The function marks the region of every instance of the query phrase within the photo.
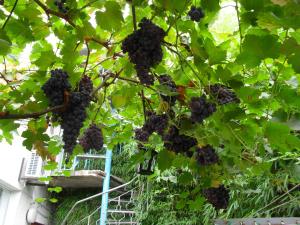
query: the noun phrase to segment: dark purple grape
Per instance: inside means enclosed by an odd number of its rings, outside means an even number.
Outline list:
[[[208,145],[200,148],[198,148],[196,150],[196,159],[199,165],[204,166],[211,165],[219,162],[219,158],[214,149],[209,145]]]
[[[42,86],[42,89],[48,98],[51,106],[55,106],[64,104],[64,100],[65,92],[68,91],[69,98],[66,107],[65,111],[56,112],[54,115],[60,123],[63,130],[63,136],[64,146],[65,152],[71,154],[74,148],[77,143],[77,139],[79,134],[87,115],[85,109],[90,104],[92,91],[93,89],[91,81],[88,77],[83,77],[79,84],[79,92],[71,92],[71,86],[68,81],[68,74],[61,69],[51,70],[51,76],[49,80]]]
[[[103,145],[104,144],[102,131],[97,125],[93,124],[84,132],[84,133],[82,137],[80,138],[79,142],[81,146],[82,146],[85,152],[87,152],[92,149],[98,151],[102,149]]]
[[[175,83],[169,75],[160,75],[158,79],[161,85],[163,85],[171,92],[177,93],[177,87]],[[174,106],[177,98],[176,96],[160,95],[162,99],[166,102],[168,102],[170,106]]]
[[[229,190],[227,190],[222,184],[220,187],[216,188],[209,188],[204,190],[203,193],[204,196],[207,200],[210,203],[217,209],[226,209],[228,206],[230,196],[229,195]]]
[[[135,130],[135,139],[141,142],[147,142],[149,138],[149,137],[151,134],[147,131],[142,128],[139,128]]]
[[[191,117],[192,121],[200,123],[202,123],[204,119],[205,119],[213,114],[216,110],[216,105],[207,101],[205,96],[204,95],[200,97],[193,97],[191,100],[190,104],[189,104],[191,112]]]
[[[144,124],[143,127],[135,130],[135,139],[139,141],[144,142],[148,141],[149,136],[154,132],[156,132],[160,135],[163,136],[166,129],[168,125],[168,116],[164,114],[160,115],[158,115],[152,112],[148,112],[146,113],[147,119]]]
[[[42,89],[45,94],[49,100],[50,102],[50,106],[54,106],[63,105],[64,103],[64,95],[65,91],[69,92],[71,90],[71,86],[68,80],[68,76],[69,77],[67,73],[60,69],[56,69],[51,71],[51,77],[47,81],[42,87]]]
[[[215,98],[219,105],[221,105],[234,102],[238,103],[239,101],[239,100],[236,95],[231,89],[231,88],[221,84],[213,84],[215,85],[211,85],[206,88],[211,96],[214,98]]]
[[[197,8],[194,6],[193,5],[188,13],[189,17],[190,15],[191,20],[198,22],[203,18],[205,17],[205,15],[203,11],[200,7]]]
[[[141,68],[143,67],[136,66],[137,76],[142,84],[149,85],[149,86],[154,84],[154,76],[151,74],[150,73],[149,69]]]
[[[130,61],[134,64],[137,71],[137,75],[141,82],[142,83],[148,85],[152,85],[154,81],[153,75],[150,75],[150,68],[158,64],[162,61],[163,55],[161,45],[164,38],[166,34],[163,29],[154,24],[150,20],[143,18],[139,24],[139,29],[135,31],[131,34],[126,37],[122,43],[121,47],[123,52],[129,54]]]
[[[164,145],[166,149],[173,151],[176,153],[182,153],[187,155],[187,156],[191,155],[190,148],[191,148],[197,145],[197,141],[195,138],[181,134],[179,132],[178,128],[174,126],[171,126],[167,133],[164,137]]]

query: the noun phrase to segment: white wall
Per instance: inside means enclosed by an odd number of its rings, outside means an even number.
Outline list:
[[[0,201],[0,225],[28,225],[26,218],[27,211],[32,207],[36,208],[38,212],[35,222],[47,225],[49,224],[50,209],[48,205],[35,203],[35,199],[41,197],[47,197],[47,187],[31,186],[27,186],[24,181],[20,180],[20,174],[23,158],[30,157],[30,151],[26,150],[22,145],[22,139],[16,136],[13,142],[13,146],[3,142],[0,143],[0,151],[1,155],[0,160],[0,188],[3,189]]]

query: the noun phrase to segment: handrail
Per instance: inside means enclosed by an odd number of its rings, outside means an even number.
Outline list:
[[[109,193],[113,191],[117,190],[130,184],[135,180],[137,180],[135,179],[139,177],[137,176],[133,178],[133,179],[126,183],[118,186],[107,191],[99,193],[94,195],[78,201],[75,203],[74,204],[67,214],[62,223],[60,224],[62,225],[66,225],[67,220],[70,215],[73,211],[75,207],[79,204],[95,198],[107,193]]]
[[[73,225],[75,225],[79,224],[93,215],[102,207],[100,206],[101,207],[97,207],[92,213],[87,216],[83,218],[78,222]],[[111,199],[109,199],[109,203],[110,202],[123,196],[131,192],[137,188],[138,187],[135,187],[130,190],[124,193],[122,193],[122,194],[115,197]]]

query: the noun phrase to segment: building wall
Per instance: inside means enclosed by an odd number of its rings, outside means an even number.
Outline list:
[[[12,146],[5,143],[0,143],[0,151],[1,155],[0,160],[0,188],[2,191],[0,201],[0,225],[28,225],[26,219],[26,215],[29,209],[32,208],[37,211],[35,222],[47,225],[49,224],[50,208],[47,204],[37,204],[35,201],[36,198],[47,197],[47,187],[39,186],[28,186],[24,181],[20,179],[20,175],[23,159],[30,156],[30,152],[25,149],[22,145],[22,140],[17,138]]]

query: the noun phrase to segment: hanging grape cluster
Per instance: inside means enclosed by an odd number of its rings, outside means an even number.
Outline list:
[[[203,11],[200,7],[196,8],[195,6],[191,6],[191,8],[189,12],[188,11],[188,15],[191,19],[192,20],[198,22],[203,18],[205,17],[205,15]]]
[[[93,124],[89,126],[89,127],[84,133],[82,137],[80,138],[79,142],[80,144],[83,148],[85,152],[87,152],[92,149],[96,150],[98,151],[102,149],[104,141],[103,140],[103,135],[102,131],[97,125]]]
[[[177,87],[175,83],[169,75],[162,75],[158,77],[159,83],[167,88],[169,92],[176,93],[177,93]],[[163,101],[168,102],[170,106],[174,106],[177,98],[178,97],[174,96],[163,95],[162,94],[160,95],[163,100]]]
[[[213,114],[216,110],[216,105],[207,101],[205,96],[204,95],[200,97],[194,97],[192,98],[190,103],[189,104],[191,112],[191,117],[192,121],[200,123],[202,123],[204,119],[205,119]]]
[[[229,195],[229,190],[228,190],[223,186],[225,185],[222,185],[217,188],[209,188],[204,190],[203,193],[204,196],[207,200],[210,203],[217,209],[226,209],[228,206],[230,196]]]
[[[91,80],[88,76],[84,75],[80,81],[79,86],[79,92],[81,93],[83,100],[84,101],[88,104],[90,103],[91,99],[91,94],[93,90],[93,84]]]
[[[196,159],[199,165],[204,166],[212,165],[213,164],[218,163],[219,159],[219,158],[215,151],[212,147],[213,146],[208,145],[206,146],[197,148],[196,151]]]
[[[211,85],[206,88],[208,90],[209,94],[215,98],[219,105],[223,105],[229,103],[235,102],[238,103],[239,101],[239,100],[234,92],[228,87],[224,85],[220,84],[213,84],[215,85]]]
[[[59,11],[59,12],[63,13],[67,13],[69,9],[69,7],[67,6],[65,6],[66,0],[55,0],[54,3],[57,7]]]
[[[146,114],[147,118],[142,128],[139,128],[135,130],[135,139],[139,141],[144,142],[148,141],[148,140],[150,136],[153,132],[156,132],[161,135],[164,135],[164,133],[168,125],[168,116],[165,114],[158,115],[155,113],[151,112],[147,112]]]
[[[68,80],[68,74],[62,70],[60,69],[56,69],[51,71],[51,77],[47,81],[42,87],[42,89],[45,94],[49,100],[50,104],[50,106],[54,106],[63,105],[65,100],[65,94],[66,92],[70,92],[71,88],[71,86]]]
[[[141,83],[148,85],[152,85],[154,82],[154,77],[150,73],[150,68],[156,65],[162,61],[163,55],[161,45],[164,38],[166,34],[164,30],[151,22],[149,19],[143,18],[139,24],[140,28],[128,36],[126,38],[123,42],[121,47],[123,52],[126,53],[128,52],[130,60],[135,66],[136,72],[137,70],[137,75]]]
[[[173,151],[176,153],[182,153],[188,156],[189,157],[191,157],[193,153],[194,152],[190,151],[191,148],[197,145],[197,140],[194,138],[180,133],[179,129],[175,126],[171,126],[168,131],[168,132],[164,137],[164,145],[166,149]]]
[[[68,74],[61,69],[51,70],[51,76],[49,80],[42,86],[42,89],[49,100],[51,106],[56,106],[66,104],[66,108],[62,111],[55,113],[60,119],[61,126],[63,130],[63,134],[64,148],[67,153],[71,154],[74,148],[77,143],[77,138],[84,121],[86,118],[86,107],[90,104],[91,98],[92,88],[92,83],[89,77],[85,76],[80,80],[79,87],[79,91],[72,92],[70,83],[68,81]]]

